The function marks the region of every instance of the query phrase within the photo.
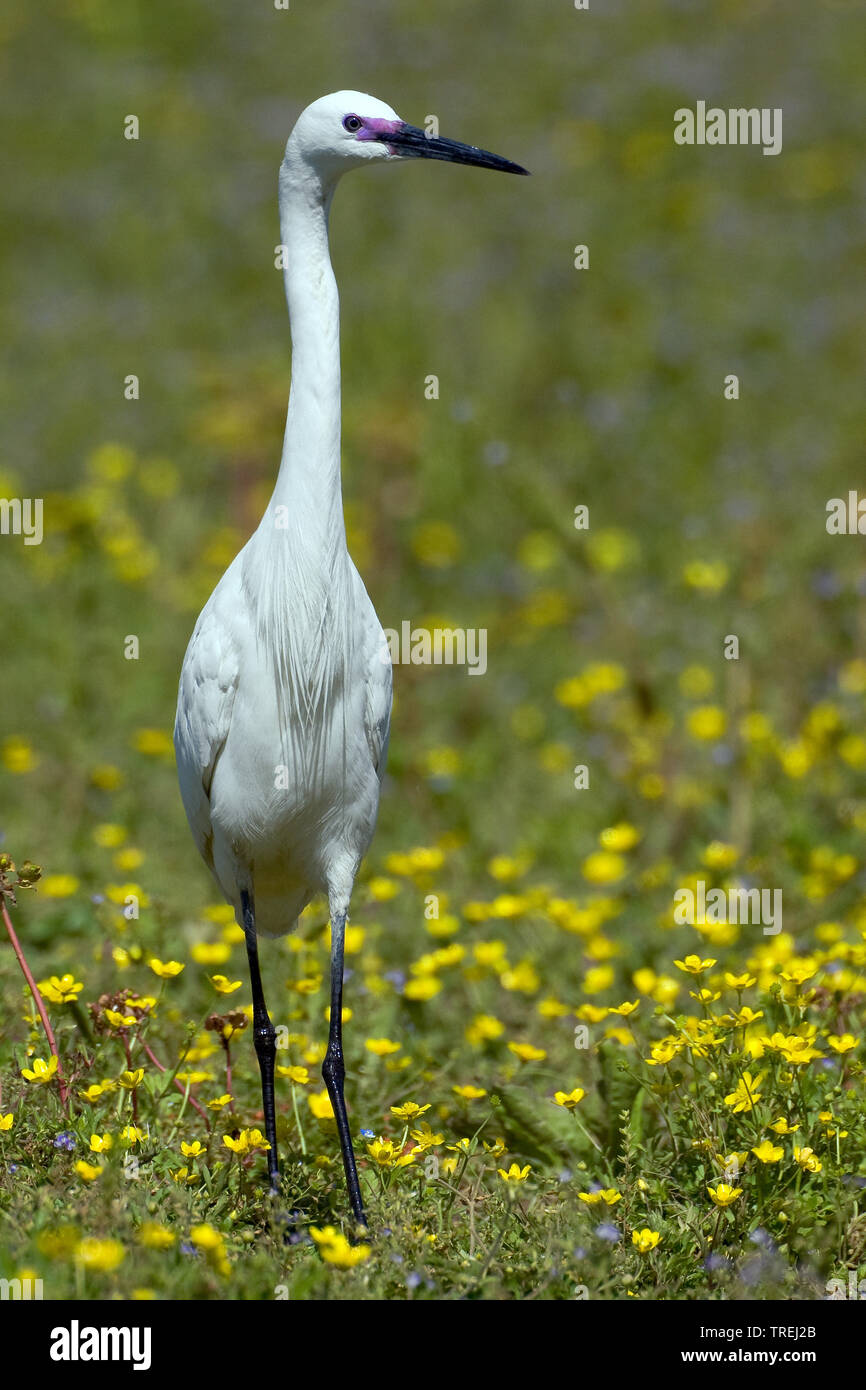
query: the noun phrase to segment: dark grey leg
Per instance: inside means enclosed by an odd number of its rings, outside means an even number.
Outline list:
[[[328,1046],[322,1069],[322,1073],[335,1114],[344,1166],[349,1199],[354,1217],[358,1225],[366,1227],[367,1223],[362,1200],[344,1096],[345,1069],[342,1046],[342,1003],[345,914],[332,918],[330,1021]]]
[[[242,890],[241,901],[252,990],[254,1042],[261,1075],[265,1132],[270,1148],[267,1153],[268,1171],[272,1193],[279,1192],[279,1172],[276,1135],[274,1082],[276,1043],[276,1034],[265,1004],[260,972],[252,895]]]

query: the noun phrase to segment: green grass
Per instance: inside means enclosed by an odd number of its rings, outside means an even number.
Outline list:
[[[699,1298],[824,1297],[827,1279],[865,1273],[862,1030],[866,984],[864,564],[862,538],[827,535],[825,503],[859,484],[864,417],[857,359],[864,311],[856,169],[865,102],[848,12],[829,7],[729,4],[646,13],[464,4],[254,9],[78,0],[2,20],[0,105],[19,179],[4,187],[0,496],[45,498],[43,545],[0,536],[4,631],[0,782],[4,852],[44,873],[9,909],[36,980],[72,973],[79,1004],[47,1002],[71,1096],[21,1077],[48,1048],[11,949],[0,950],[0,1114],[3,1278],[33,1270],[47,1296],[198,1298]],[[435,111],[443,130],[527,164],[529,181],[440,166],[353,176],[338,192],[331,227],[343,316],[344,485],[350,546],[383,621],[487,628],[488,672],[398,666],[389,769],[377,834],[353,901],[345,1034],[352,1129],[413,1147],[395,1107],[414,1101],[442,1142],[400,1168],[379,1165],[357,1139],[371,1223],[370,1255],[341,1269],[308,1230],[348,1227],[336,1136],[310,1109],[326,1032],[326,916],[314,906],[294,938],[262,944],[263,972],[284,1066],[308,1067],[309,1084],[278,1079],[284,1192],[275,1207],[263,1193],[263,1154],[233,1156],[222,1136],[262,1125],[257,1069],[248,1029],[224,1046],[206,1019],[249,1006],[244,953],[188,836],[168,746],[180,660],[200,604],[257,522],[277,468],[289,377],[288,336],[275,248],[277,163],[294,115],[307,100],[348,84],[376,93],[414,122]],[[674,147],[673,110],[696,101],[784,107],[784,152]],[[674,922],[674,892],[698,879],[783,890],[783,930]],[[123,1030],[107,1024],[104,1005],[125,990],[156,1001]],[[710,1197],[734,1153],[741,1195],[721,1210]],[[135,1092],[80,1093],[131,1068],[145,1072]],[[761,1079],[754,1109],[728,1104],[746,1072]],[[162,1250],[140,1242],[147,1221],[174,1238]],[[163,983],[147,965],[152,956],[186,968]],[[674,965],[692,953],[712,962],[698,979]],[[612,1206],[580,1199],[598,1185],[622,1194]],[[123,401],[123,376],[140,376],[141,400]],[[571,1114],[553,1100],[576,1087],[586,1092]],[[127,113],[141,117],[140,142],[122,140]],[[631,1240],[646,1227],[661,1237],[646,1255]],[[572,269],[575,244],[590,245],[590,270]],[[766,1164],[751,1151],[769,1139],[783,1154]],[[146,1130],[124,1163],[123,1128]],[[385,1037],[400,1049],[377,1057],[365,1042]],[[728,373],[740,376],[740,400],[722,397]],[[94,1156],[90,1136],[108,1133],[114,1147]],[[82,1159],[105,1170],[90,1182],[74,1167]],[[440,377],[439,401],[424,399],[427,375]],[[220,997],[213,974],[244,983]],[[206,1105],[231,1090],[233,1113]]]

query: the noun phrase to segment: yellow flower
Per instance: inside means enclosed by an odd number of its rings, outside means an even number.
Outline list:
[[[471,1045],[478,1046],[487,1041],[493,1041],[501,1037],[504,1031],[504,1023],[492,1016],[478,1013],[467,1027],[465,1031],[465,1037]]]
[[[715,1205],[721,1208],[725,1208],[733,1203],[742,1195],[743,1189],[734,1187],[726,1183],[720,1183],[714,1188],[708,1186],[708,1191]]]
[[[733,1107],[735,1113],[752,1110],[760,1099],[759,1087],[764,1073],[760,1073],[757,1077],[753,1078],[749,1072],[745,1071],[737,1086],[736,1090],[725,1097],[725,1104]]]
[[[203,1252],[209,1264],[225,1277],[229,1274],[230,1268],[225,1249],[224,1239],[220,1233],[207,1223],[193,1226],[190,1231],[190,1240],[197,1248]]]
[[[205,1251],[216,1250],[223,1246],[224,1242],[222,1235],[210,1225],[206,1223],[202,1223],[191,1228],[190,1235],[191,1242],[198,1248]]]
[[[390,900],[401,891],[401,885],[391,878],[384,876],[373,876],[367,886],[372,900],[381,902]]]
[[[124,1247],[119,1241],[112,1239],[101,1240],[93,1237],[86,1237],[80,1243],[76,1252],[76,1260],[86,1268],[108,1273],[119,1267],[125,1257]]]
[[[158,978],[166,979],[174,977],[178,975],[184,970],[185,966],[179,962],[173,960],[164,962],[154,956],[148,963],[150,968]]]
[[[783,1116],[768,1126],[771,1130],[780,1135],[785,1135],[795,1133],[799,1128],[799,1124],[790,1125],[786,1117]]]
[[[78,995],[84,988],[83,983],[77,982],[72,974],[67,973],[60,977],[55,975],[38,983],[38,987],[44,997],[53,1003],[59,1004],[76,1001]]]
[[[763,1163],[767,1164],[776,1163],[780,1161],[784,1154],[784,1149],[780,1146],[774,1146],[768,1138],[758,1146],[752,1148],[751,1152]]]
[[[229,1093],[225,1093],[219,1097],[211,1100],[206,1103],[208,1108],[217,1111],[222,1109],[231,1102],[232,1098]]]
[[[276,1069],[279,1075],[283,1076],[292,1081],[294,1084],[305,1085],[309,1084],[311,1079],[307,1067],[296,1065],[284,1066],[280,1065]]]
[[[177,1241],[174,1233],[166,1227],[154,1222],[144,1222],[138,1230],[138,1242],[147,1248],[158,1250],[162,1250],[170,1247]]]
[[[146,756],[163,757],[170,758],[173,754],[173,742],[171,737],[166,731],[159,729],[143,728],[136,731],[132,740],[132,746],[139,752]]]
[[[93,1182],[101,1176],[103,1171],[102,1167],[92,1165],[83,1160],[77,1160],[74,1165],[74,1169],[85,1182]]]
[[[731,844],[716,840],[711,842],[702,853],[701,857],[704,864],[710,869],[723,870],[732,867],[739,857],[739,850]]]
[[[622,1194],[618,1190],[613,1189],[603,1189],[592,1192],[582,1193],[578,1194],[579,1199],[587,1204],[594,1205],[602,1202],[609,1206],[613,1206],[622,1198]]]
[[[573,1110],[585,1096],[585,1090],[580,1087],[576,1087],[572,1092],[568,1093],[561,1091],[556,1091],[553,1099],[555,1104],[567,1110]]]
[[[570,1007],[562,1003],[554,997],[548,997],[538,1002],[537,1011],[542,1018],[557,1018],[566,1017],[571,1011]],[[469,1038],[469,1030],[467,1030],[467,1039],[471,1041]]]
[[[613,984],[615,976],[612,967],[608,965],[600,965],[588,969],[584,978],[583,986],[586,993],[591,994],[602,992]]]
[[[517,1183],[524,1182],[528,1177],[531,1170],[531,1164],[526,1164],[522,1169],[516,1162],[511,1164],[507,1171],[500,1168],[497,1171],[501,1179],[507,1183]]]
[[[402,1167],[414,1164],[414,1153],[403,1154],[393,1141],[384,1139],[381,1136],[367,1145],[367,1151],[379,1167]]]
[[[320,974],[312,977],[302,978],[288,982],[287,988],[302,995],[310,995],[318,992],[321,986],[323,976]]]
[[[410,1135],[416,1144],[416,1152],[423,1152],[430,1148],[439,1146],[444,1140],[444,1135],[435,1133],[428,1122],[423,1122],[418,1128],[410,1131]]]
[[[717,593],[726,585],[729,575],[728,565],[722,560],[711,561],[699,560],[688,563],[684,566],[682,572],[683,579],[688,586],[706,593]]]
[[[211,983],[219,994],[224,995],[228,995],[233,993],[238,989],[242,987],[243,980],[229,981],[227,977],[221,974],[210,977]]]
[[[218,965],[223,964],[229,960],[231,953],[231,946],[224,942],[197,942],[191,948],[190,953],[195,963],[203,965]]]
[[[831,1048],[839,1054],[843,1054],[856,1048],[859,1044],[858,1039],[850,1033],[846,1033],[841,1035],[829,1035],[827,1041]]]
[[[540,986],[541,982],[537,972],[530,961],[524,960],[519,962],[511,969],[505,969],[500,976],[500,983],[505,990],[530,994],[536,993]]]
[[[57,1072],[58,1060],[56,1055],[52,1054],[48,1063],[41,1058],[34,1059],[32,1068],[21,1068],[21,1074],[28,1082],[36,1084],[49,1084]]]
[[[124,1014],[112,1009],[107,1008],[103,1010],[106,1021],[114,1028],[120,1028],[133,1026],[139,1022],[138,1018],[132,1014]]]
[[[653,1250],[659,1243],[661,1239],[660,1233],[653,1231],[650,1228],[646,1227],[640,1230],[634,1229],[632,1232],[632,1244],[637,1249],[640,1254],[646,1254]]]
[[[191,1143],[181,1142],[180,1146],[183,1156],[187,1158],[194,1158],[205,1154],[206,1150],[199,1140],[197,1140]]]
[[[122,825],[115,823],[100,823],[93,829],[92,836],[94,841],[100,848],[116,849],[120,847],[126,838],[127,832]]]
[[[144,1076],[144,1068],[139,1068],[132,1070],[125,1070],[118,1079],[118,1083],[123,1089],[131,1091],[142,1083]]]
[[[467,1100],[479,1099],[487,1094],[486,1089],[469,1084],[463,1085],[456,1085],[452,1087],[453,1092],[460,1098]]]
[[[622,855],[604,850],[600,850],[589,855],[584,861],[582,867],[582,872],[587,881],[594,884],[607,884],[616,882],[624,876],[627,871],[627,864]]]
[[[648,1065],[665,1065],[669,1063],[678,1055],[684,1044],[682,1039],[675,1037],[660,1040],[652,1045],[649,1058],[646,1059]]]
[[[187,1166],[183,1166],[177,1170],[171,1170],[171,1176],[174,1182],[180,1185],[195,1185],[201,1181],[199,1175],[190,1172]]]
[[[515,857],[503,855],[496,855],[487,862],[487,872],[499,882],[507,883],[512,882],[524,876],[532,864],[532,856],[527,854],[522,854]]]
[[[0,1132],[7,1132],[12,1129],[14,1122],[14,1117],[13,1112],[9,1112],[5,1114],[0,1113]]]
[[[466,1154],[472,1153],[471,1140],[467,1137],[459,1139],[455,1144],[450,1144],[446,1146],[449,1151]]]
[[[132,847],[126,847],[113,856],[113,865],[120,871],[125,873],[134,871],[140,867],[144,859],[144,854],[140,849]]]
[[[95,1153],[105,1152],[109,1150],[113,1147],[113,1137],[109,1132],[102,1135],[94,1134],[90,1136],[89,1146],[91,1151]]]
[[[50,874],[43,877],[39,885],[40,890],[44,896],[55,899],[61,899],[69,897],[78,891],[80,884],[79,878],[71,874]]]
[[[626,822],[620,822],[615,825],[602,830],[599,836],[599,842],[604,850],[615,852],[626,851],[634,847],[641,838],[640,832],[632,825]]]
[[[334,1120],[334,1113],[332,1104],[326,1090],[318,1092],[308,1093],[307,1100],[311,1111],[314,1117],[319,1120]]]
[[[90,771],[90,780],[91,784],[101,790],[108,791],[117,790],[123,783],[123,775],[119,768],[111,764],[98,764]]]
[[[794,1159],[803,1171],[814,1173],[819,1173],[822,1169],[822,1164],[813,1150],[809,1147],[798,1148],[794,1147]]]
[[[348,1269],[365,1262],[371,1254],[371,1246],[361,1244],[352,1246],[344,1235],[331,1226],[322,1228],[310,1227],[310,1233],[324,1260],[338,1268]]]
[[[442,982],[433,975],[422,975],[407,982],[404,989],[404,997],[416,1001],[427,1001],[436,995],[442,988]]]
[[[521,1060],[525,1062],[545,1060],[547,1054],[545,1050],[526,1043],[521,1043],[509,1042],[508,1047],[511,1052]]]
[[[116,1089],[117,1083],[107,1079],[100,1083],[93,1083],[85,1089],[78,1092],[79,1096],[90,1103],[95,1103],[104,1094],[108,1094]]]
[[[6,769],[16,775],[22,775],[31,772],[38,764],[38,760],[35,755],[31,744],[25,739],[11,735],[4,741],[0,750],[0,756]]]
[[[420,1106],[413,1102],[407,1102],[400,1106],[390,1106],[391,1112],[399,1118],[407,1120],[417,1119],[419,1117],[431,1108],[429,1104]]]
[[[485,1151],[489,1153],[492,1158],[497,1158],[506,1152],[506,1144],[503,1138],[499,1137],[489,1144],[486,1140],[482,1140]]]
[[[223,1143],[232,1151],[239,1155],[256,1149],[269,1150],[271,1146],[258,1128],[241,1130],[237,1136],[223,1135]]]
[[[730,972],[724,972],[724,981],[730,988],[739,991],[754,986],[757,982],[756,978],[748,973],[737,976]]]
[[[695,738],[702,741],[716,741],[723,737],[727,726],[727,718],[724,710],[717,706],[709,705],[699,706],[689,712],[686,723],[689,733]]]
[[[715,959],[709,958],[703,960],[698,956],[694,954],[690,954],[683,960],[675,959],[674,963],[678,968],[687,973],[697,975],[710,968],[717,963]]]

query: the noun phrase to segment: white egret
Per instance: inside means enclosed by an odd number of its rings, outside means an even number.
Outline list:
[[[333,192],[342,173],[362,165],[420,157],[524,174],[521,167],[485,151],[426,133],[403,122],[389,106],[364,94],[344,90],[317,100],[303,111],[288,140],[279,178],[280,237],[286,249],[285,288],[291,325],[292,380],[281,462],[275,488],[260,525],[218,583],[195,625],[180,675],[175,742],[181,794],[195,842],[245,933],[252,987],[254,1042],[260,1068],[271,1189],[279,1183],[274,1094],[275,1032],[265,1004],[258,959],[257,934],[278,935],[291,930],[304,906],[320,891],[328,896],[331,927],[330,1035],[322,1070],[336,1119],[352,1212],[360,1225],[365,1219],[345,1105],[341,1022],[345,923],[355,875],[373,834],[388,743],[391,705],[391,667],[381,626],[346,545],[341,489],[340,450],[341,423],[338,292],[329,256],[328,219]]]

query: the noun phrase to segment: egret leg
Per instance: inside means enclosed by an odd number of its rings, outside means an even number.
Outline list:
[[[331,976],[329,1036],[327,1050],[322,1069],[322,1073],[336,1118],[349,1198],[354,1217],[358,1225],[366,1227],[367,1223],[362,1200],[344,1096],[345,1071],[342,1044],[342,1007],[345,913],[331,915]]]
[[[272,1193],[279,1192],[279,1172],[277,1150],[274,1080],[276,1047],[276,1033],[266,1006],[260,973],[253,901],[250,893],[242,891],[241,902],[252,991],[254,1040],[261,1076],[265,1133],[270,1147],[267,1153],[268,1171]]]

